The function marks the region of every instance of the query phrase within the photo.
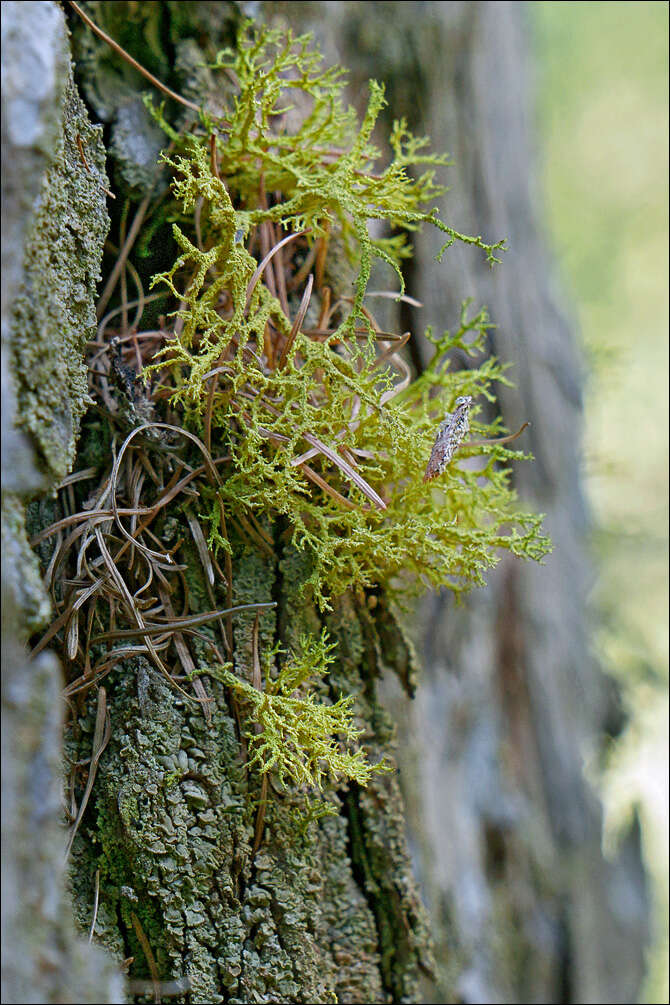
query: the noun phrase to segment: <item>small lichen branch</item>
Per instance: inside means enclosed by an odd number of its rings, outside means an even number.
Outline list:
[[[238,678],[231,670],[231,664],[209,669],[209,673],[234,689],[249,708],[246,734],[251,755],[249,765],[256,765],[262,774],[273,771],[279,785],[284,789],[288,784],[323,791],[327,781],[351,780],[366,787],[373,771],[388,771],[393,769],[386,760],[371,766],[364,748],[350,749],[364,732],[354,723],[353,695],[342,696],[331,704],[325,704],[310,690],[308,681],[328,673],[328,667],[334,660],[335,643],[329,642],[325,629],[319,638],[302,637],[300,655],[282,653],[285,660],[277,676],[273,678],[271,671],[273,659],[281,654],[276,648],[266,660],[264,689]]]

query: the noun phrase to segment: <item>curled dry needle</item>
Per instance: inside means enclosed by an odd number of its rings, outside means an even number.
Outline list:
[[[310,231],[306,230],[287,235],[268,251],[254,272],[249,282],[247,289],[245,311],[248,312],[254,290],[258,282],[264,271],[272,259],[283,246],[299,237],[306,235]]]
[[[155,614],[153,623],[146,623],[141,630],[133,629],[117,629],[94,636],[90,641],[94,643],[115,639],[131,638],[146,634],[151,635],[161,635],[173,632],[180,632],[203,625],[224,615],[232,615],[248,611],[257,611],[270,609],[276,606],[276,602],[268,601],[238,605],[231,608],[224,608],[187,616],[180,617],[172,614],[167,618],[161,619]],[[171,609],[171,605],[167,606],[163,604],[166,610]]]
[[[98,546],[112,578],[118,587],[128,612],[136,622],[138,629],[142,630],[145,626],[143,617],[128,588],[123,577],[117,568],[107,548],[100,530],[96,528],[95,532]],[[171,686],[181,692],[190,701],[192,697],[177,684],[160,658],[151,638],[150,634],[140,631],[146,648],[153,661],[163,676],[167,679]]]
[[[306,440],[332,461],[342,472],[348,478],[368,497],[379,510],[386,510],[387,505],[379,495],[359,473],[343,458],[334,450],[313,434],[305,432],[302,437]]]
[[[387,505],[377,492],[369,484],[349,463],[334,450],[313,434],[305,431],[302,436],[315,450],[328,458],[351,481],[358,487],[377,508],[383,511],[387,509]],[[289,438],[259,426],[258,431],[267,438],[276,440],[280,442],[287,442]],[[276,416],[281,413],[264,398],[261,404]],[[304,463],[301,458],[291,460],[291,466],[300,466],[304,469]],[[332,494],[336,491],[329,484],[327,490]],[[317,483],[324,487],[325,478]],[[337,492],[336,498],[343,499],[341,495]],[[310,469],[311,475],[316,474]],[[246,392],[241,392],[244,397]]]
[[[294,342],[304,320],[309,304],[311,298],[313,283],[313,277],[310,273],[307,283],[296,317],[277,365],[277,369],[281,370],[285,366]]]
[[[104,687],[99,687],[98,692],[98,702],[90,765],[86,787],[74,822],[72,826],[66,847],[65,858],[69,857],[73,842],[82,819],[94,784],[99,760],[111,737],[111,724],[109,714],[107,710],[106,691]]]
[[[125,529],[119,518],[119,512],[116,503],[116,487],[120,462],[131,441],[139,434],[150,429],[162,429],[184,436],[197,446],[205,458],[205,469],[214,486],[220,488],[222,483],[211,455],[209,451],[199,438],[185,429],[168,423],[156,422],[147,422],[131,431],[126,438],[120,450],[112,470],[111,481],[112,507],[117,525],[122,534],[133,544],[135,540]],[[167,553],[159,553],[138,543],[137,546],[149,557],[155,560],[160,564],[166,564],[169,568],[174,562]]]
[[[464,446],[469,447],[488,445],[500,445],[512,442],[518,438],[523,433],[525,429],[530,427],[531,423],[529,421],[525,421],[515,433],[502,436],[497,438],[472,441],[467,442]]]
[[[97,919],[99,904],[100,882],[100,870],[97,868],[95,875],[94,900],[91,925],[89,930],[88,943],[92,942],[94,932]]]
[[[277,290],[277,296],[284,312],[288,316],[289,312],[288,291],[287,291],[284,260],[284,253],[283,248],[279,247],[276,256],[274,263],[274,271]],[[276,232],[275,225],[269,224],[272,228],[275,241],[276,241]]]
[[[256,818],[251,858],[253,859],[260,846],[262,840],[266,810],[268,787],[268,775],[266,771],[262,775],[258,810]],[[257,612],[254,623],[252,645],[253,652],[252,657],[252,684],[258,691],[262,691],[262,676],[259,653],[259,615]],[[263,731],[262,725],[257,721],[253,726],[255,735],[259,736]]]
[[[160,1003],[161,999],[161,983],[159,977],[159,973],[155,958],[148,939],[138,918],[134,911],[130,910],[130,916],[135,932],[144,952],[146,958],[152,981],[152,987],[155,1003]]]
[[[195,663],[185,642],[182,632],[177,629],[172,637],[177,654],[187,678],[196,670]],[[209,726],[212,720],[210,704],[210,699],[200,678],[196,677],[193,681],[193,686],[197,696],[202,704],[206,720]],[[168,615],[174,617],[174,611],[168,591],[163,586],[159,586],[159,594],[163,607]]]
[[[126,311],[132,308],[136,308],[136,314],[132,324],[130,333],[116,335],[121,343],[135,338],[139,339],[154,338],[152,339],[165,338],[166,332],[158,330],[140,333],[136,331],[146,306],[151,303],[166,298],[165,292],[159,292],[146,295],[142,288],[142,295],[110,310],[99,321],[95,340],[87,343],[88,347],[99,347],[97,352],[89,361],[89,365],[109,351],[109,344],[103,341],[105,332],[111,321],[123,312],[125,306]]]
[[[151,299],[146,297],[140,276],[136,268],[126,257],[131,248],[125,249],[121,252],[109,239],[105,244],[105,250],[118,256],[114,267],[119,269],[119,277],[122,283],[120,294],[121,303],[117,309],[108,312],[99,322],[96,334],[96,340],[99,345],[106,329],[113,317],[121,315],[121,327],[123,331],[132,333],[138,326],[146,305]],[[128,300],[127,293],[126,270],[130,275],[136,287],[138,297],[134,300]],[[128,312],[131,307],[135,307],[135,314],[132,324],[128,324]],[[153,299],[158,299],[157,295],[153,295]]]

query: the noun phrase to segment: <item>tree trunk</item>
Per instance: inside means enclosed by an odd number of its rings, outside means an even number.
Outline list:
[[[327,794],[333,816],[310,824],[301,798],[268,786],[243,761],[235,706],[223,684],[210,682],[210,719],[156,676],[150,661],[138,658],[121,661],[96,698],[73,696],[65,746],[68,785],[77,807],[85,806],[87,777],[76,766],[88,764],[95,783],[71,849],[70,880],[76,923],[110,951],[118,966],[131,973],[130,990],[195,1002],[415,1000],[419,971],[430,967],[427,932],[407,853],[397,778],[391,774]],[[256,641],[253,614],[234,617],[232,663],[239,677],[250,677],[256,659],[277,645],[297,649],[303,633],[319,634],[324,623],[338,644],[338,659],[329,676],[329,689],[356,696],[356,719],[365,726],[365,746],[373,763],[392,747],[392,723],[375,698],[382,651],[380,636],[394,641],[395,653],[385,650],[384,665],[407,676],[409,649],[384,601],[358,609],[346,595],[326,618],[299,596],[310,571],[303,556],[285,542],[285,526],[267,526],[264,533],[276,542],[271,555],[232,532],[233,604],[276,602],[276,610],[262,616]],[[73,18],[72,27],[80,84],[94,114],[105,124],[118,202],[112,205],[112,234],[119,225],[122,199],[136,207],[156,182],[153,169],[162,140],[139,98],[139,77],[126,82],[124,64],[110,62],[109,50]],[[150,69],[189,95],[199,66],[230,38],[236,11],[222,4],[158,5],[140,12],[131,5],[90,3],[84,9]],[[61,292],[50,270],[32,272],[28,261],[14,314],[12,354],[22,404],[42,391],[20,353],[31,329],[33,361],[48,353],[52,368],[64,359],[74,372],[81,364],[82,333],[93,339],[93,290]],[[89,135],[81,124],[64,138],[72,176],[96,188],[84,205],[102,204],[106,183]],[[80,346],[57,344],[53,332],[29,327],[31,319],[60,295],[68,310],[79,296],[89,314],[79,323]],[[80,427],[74,380],[61,372],[62,386],[71,391],[68,434],[79,437],[79,465],[105,457],[109,437],[92,412]],[[73,463],[68,436],[56,447],[46,434],[56,423],[44,402],[33,427],[51,485],[61,480]],[[67,513],[47,498],[28,507],[31,535]],[[208,606],[206,584],[195,555],[187,574],[191,594]],[[23,618],[32,629],[45,620],[38,587],[35,600]],[[59,207],[41,206],[43,228],[64,226]],[[58,718],[51,720],[50,755],[57,760]],[[89,228],[89,238],[99,258],[103,236]],[[42,229],[33,227],[31,246],[41,251]],[[61,844],[55,832],[48,839],[59,862]],[[17,550],[26,533],[19,525],[12,540]],[[58,805],[50,806],[50,827],[57,828]],[[28,406],[18,409],[22,425],[29,425]],[[70,193],[68,208],[76,210],[82,197]],[[77,507],[86,506],[86,493],[76,488]],[[144,280],[157,268],[152,259],[144,265]],[[54,664],[43,662],[57,688]],[[13,1000],[33,1000],[12,988]],[[216,598],[219,608],[228,600],[223,590]],[[58,781],[52,762],[49,785]],[[182,74],[170,71],[172,56]],[[46,432],[37,421],[46,412]]]
[[[123,1000],[121,977],[105,953],[76,934],[64,881],[60,789],[62,754],[61,680],[56,659],[48,653],[29,663],[23,648],[27,635],[48,617],[49,607],[25,533],[23,499],[65,475],[72,462],[81,406],[82,351],[86,328],[94,317],[95,286],[107,221],[103,199],[77,165],[75,133],[88,145],[91,163],[105,163],[99,131],[93,129],[74,87],[63,15],[53,3],[4,3],[2,10],[2,808],[2,1000],[8,1002],[119,1002]],[[13,427],[17,415],[33,439]],[[23,324],[17,324],[11,313],[22,312]]]
[[[504,556],[485,589],[471,594],[460,608],[446,590],[425,599],[416,631],[422,674],[410,714],[392,681],[383,695],[399,726],[399,763],[415,864],[430,917],[438,969],[437,982],[426,988],[426,1000],[478,1002],[635,1002],[643,974],[649,908],[637,820],[612,862],[602,858],[602,816],[598,798],[582,774],[585,760],[593,764],[623,723],[614,683],[602,675],[589,650],[588,591],[592,575],[588,558],[588,515],[581,484],[582,373],[574,332],[542,234],[535,164],[528,12],[521,3],[279,4],[288,18],[299,17],[331,56],[353,69],[352,96],[360,95],[369,76],[386,82],[390,118],[406,116],[417,134],[429,135],[433,150],[448,150],[455,164],[443,174],[451,189],[440,205],[441,217],[492,242],[506,237],[510,249],[493,271],[466,247],[453,246],[438,265],[439,236],[427,228],[414,237],[414,254],[406,271],[408,291],[425,305],[421,311],[402,305],[399,330],[431,325],[438,331],[454,324],[465,296],[488,306],[494,324],[489,350],[507,364],[512,385],[497,387],[499,409],[509,430],[531,421],[526,441],[536,460],[514,468],[520,499],[542,512],[555,549],[540,567]],[[421,368],[428,345],[419,343],[413,362]]]
[[[475,256],[452,248],[438,275],[430,235],[418,238],[407,284],[425,305],[421,321],[443,328],[454,321],[464,296],[487,301],[497,324],[492,351],[515,363],[515,389],[501,388],[500,399],[510,429],[530,418],[535,461],[519,475],[518,492],[546,511],[556,553],[541,570],[502,561],[487,589],[455,609],[444,595],[424,603],[424,676],[411,710],[390,685],[389,673],[408,687],[412,650],[383,596],[367,605],[345,594],[328,617],[298,597],[310,571],[279,523],[262,528],[274,543],[271,553],[231,530],[234,604],[276,602],[254,631],[254,614],[234,616],[232,661],[237,674],[250,677],[258,655],[327,627],[339,646],[328,687],[356,697],[356,714],[372,761],[394,747],[394,725],[377,692],[380,673],[400,734],[399,758],[415,862],[431,917],[427,925],[410,867],[398,775],[377,775],[368,784],[328,792],[335,815],[301,827],[298,797],[269,788],[261,827],[262,782],[243,760],[235,706],[223,684],[210,681],[211,719],[173,691],[141,656],[117,666],[102,698],[78,702],[66,737],[67,764],[92,758],[97,713],[105,700],[112,728],[72,850],[70,875],[75,919],[130,972],[134,993],[170,994],[187,1002],[312,1001],[419,1001],[422,973],[427,1001],[632,1001],[639,982],[645,905],[636,837],[613,866],[601,859],[599,806],[582,779],[580,751],[602,734],[603,683],[587,654],[584,596],[587,575],[580,541],[587,527],[578,484],[579,374],[571,335],[549,292],[550,269],[538,238],[528,193],[531,150],[525,115],[524,42],[518,10],[509,4],[331,4],[262,4],[261,14],[316,28],[324,47],[337,44],[357,77],[387,77],[392,111],[455,155],[448,217],[461,229],[508,240],[513,249],[494,273],[480,272]],[[12,184],[58,194],[67,182],[53,174],[63,163],[74,187],[64,200],[42,194],[26,244],[22,294],[9,293],[14,315],[11,352],[19,418],[32,435],[49,486],[69,471],[82,412],[81,359],[84,338],[95,332],[93,283],[105,234],[102,145],[87,123],[74,85],[61,85],[64,101],[54,116],[51,160],[34,159]],[[153,168],[162,140],[138,96],[147,86],[70,14],[77,79],[93,120],[102,121],[116,201],[111,207],[113,241],[149,192],[161,192]],[[87,4],[87,13],[158,77],[194,101],[207,80],[202,64],[232,40],[237,4]],[[49,818],[45,853],[56,876],[62,848],[57,834],[58,684],[52,658],[33,664],[29,677],[13,653],[7,665],[52,696],[2,700],[16,732],[41,708],[34,730],[46,737],[48,802],[31,788],[10,840],[22,857],[8,859],[11,897],[8,935],[40,993],[8,976],[9,1001],[57,1000],[61,970],[44,983],[39,954],[19,951],[30,943],[18,883],[36,874],[35,833],[27,817],[38,806]],[[26,547],[19,498],[36,491],[36,476],[10,481],[7,539],[22,572],[10,586],[22,612],[22,639],[44,619],[44,603]],[[72,209],[82,215],[82,246],[62,247],[65,273],[42,258],[49,227],[72,229]],[[63,19],[55,4],[9,4],[30,37],[38,12],[58,24],[50,55],[59,50]],[[119,1000],[118,983],[103,973],[97,999],[83,982],[71,1000]],[[54,406],[47,379],[64,359],[67,407]],[[186,573],[192,593],[208,608],[207,587],[195,553]],[[2,795],[14,794],[37,756],[21,752]],[[32,533],[55,517],[48,500],[31,508]],[[79,450],[100,451],[95,424],[86,419]],[[56,885],[59,908],[44,915],[47,937],[55,939],[64,896]],[[144,277],[166,266],[155,250],[140,264]],[[63,945],[61,961],[77,961],[84,950],[72,939]],[[430,982],[429,926],[437,949],[437,980]],[[87,776],[79,774],[75,799],[82,804]],[[25,228],[26,209],[11,226]]]

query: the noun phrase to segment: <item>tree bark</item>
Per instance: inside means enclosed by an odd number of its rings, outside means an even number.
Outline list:
[[[62,762],[61,678],[57,661],[49,653],[29,662],[23,647],[28,633],[45,620],[49,607],[26,537],[23,501],[65,474],[72,461],[81,405],[82,349],[90,317],[107,219],[103,200],[77,163],[75,133],[87,142],[91,164],[103,159],[102,143],[74,89],[63,14],[54,3],[5,3],[2,10],[2,791],[2,1000],[8,1002],[122,1002],[122,980],[107,956],[76,933],[64,877],[60,789]]]
[[[297,16],[334,58],[353,69],[352,96],[362,95],[368,77],[385,81],[391,118],[406,116],[416,134],[430,135],[432,150],[448,150],[455,164],[444,173],[450,190],[440,204],[441,219],[493,242],[506,237],[510,249],[493,271],[465,246],[453,246],[438,265],[439,235],[427,228],[414,237],[414,255],[406,271],[408,291],[425,305],[421,311],[403,305],[398,320],[402,329],[431,325],[438,331],[455,324],[464,297],[488,306],[494,324],[489,351],[509,365],[512,387],[498,386],[498,409],[510,431],[530,420],[524,441],[535,457],[532,463],[514,465],[515,484],[522,501],[542,512],[555,549],[540,568],[504,556],[485,589],[474,593],[458,608],[447,590],[424,600],[415,633],[423,672],[409,715],[392,681],[385,696],[399,726],[399,760],[415,864],[429,911],[438,967],[437,983],[426,986],[426,1000],[477,1002],[635,1002],[643,975],[649,906],[636,820],[613,862],[602,857],[602,814],[597,795],[584,776],[583,763],[591,763],[624,725],[614,684],[601,673],[589,650],[588,590],[593,576],[588,556],[589,516],[581,485],[582,372],[572,319],[544,238],[537,182],[529,14],[522,3],[277,4],[289,20]],[[429,344],[417,342],[413,362],[420,368]]]

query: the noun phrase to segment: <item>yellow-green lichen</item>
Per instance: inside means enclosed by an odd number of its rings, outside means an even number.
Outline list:
[[[271,677],[271,660],[279,654],[277,648],[267,655],[264,688],[260,690],[233,674],[227,666],[211,670],[222,682],[235,689],[249,707],[250,724],[247,731],[250,753],[249,766],[256,765],[263,774],[273,770],[280,785],[293,784],[323,790],[326,781],[351,780],[366,786],[373,771],[390,770],[384,762],[371,766],[362,747],[352,752],[349,748],[365,732],[355,724],[352,711],[353,695],[341,696],[331,704],[324,703],[306,686],[309,679],[328,672],[328,665],[334,661],[333,650],[337,645],[328,642],[325,629],[320,637],[302,637],[301,653],[286,660],[275,678]]]
[[[475,470],[452,465],[438,486],[425,486],[422,476],[438,423],[460,394],[493,399],[493,384],[504,380],[503,368],[491,358],[477,368],[452,372],[447,357],[458,348],[473,356],[480,352],[489,323],[485,310],[468,317],[465,308],[457,331],[434,338],[434,358],[417,381],[398,383],[391,352],[376,353],[374,340],[388,346],[374,328],[364,301],[373,256],[391,265],[400,277],[407,230],[428,222],[446,231],[450,240],[465,240],[483,248],[491,260],[497,247],[456,233],[425,207],[437,191],[432,169],[444,159],[423,153],[424,144],[398,123],[390,138],[391,158],[385,169],[376,166],[381,154],[369,141],[384,95],[380,85],[372,84],[368,109],[360,128],[341,100],[342,74],[324,69],[305,39],[244,29],[236,51],[221,54],[217,66],[233,74],[239,90],[222,120],[203,113],[201,124],[183,138],[167,125],[177,151],[167,159],[174,173],[173,190],[182,216],[173,233],[181,252],[172,269],[154,279],[178,300],[178,331],[149,370],[172,384],[172,403],[194,431],[211,430],[212,443],[231,456],[231,467],[220,493],[233,511],[286,517],[292,526],[294,543],[308,552],[313,565],[309,582],[322,609],[350,587],[390,586],[402,573],[404,589],[419,582],[460,590],[483,581],[483,572],[496,563],[499,548],[540,559],[549,546],[540,531],[540,517],[518,511],[505,460],[524,456],[498,445],[472,448],[487,461]],[[324,337],[304,328],[294,332],[294,318],[271,289],[250,248],[259,229],[276,225],[306,241],[306,254],[319,240],[326,256],[330,231],[342,236],[359,274],[351,298],[338,304],[337,322]],[[226,548],[213,498],[200,517],[209,524],[210,544]],[[370,221],[384,221],[391,233],[374,239],[367,230]],[[312,473],[297,459],[313,447]],[[431,168],[413,179],[409,168],[429,164]],[[185,225],[198,212],[198,233]]]

